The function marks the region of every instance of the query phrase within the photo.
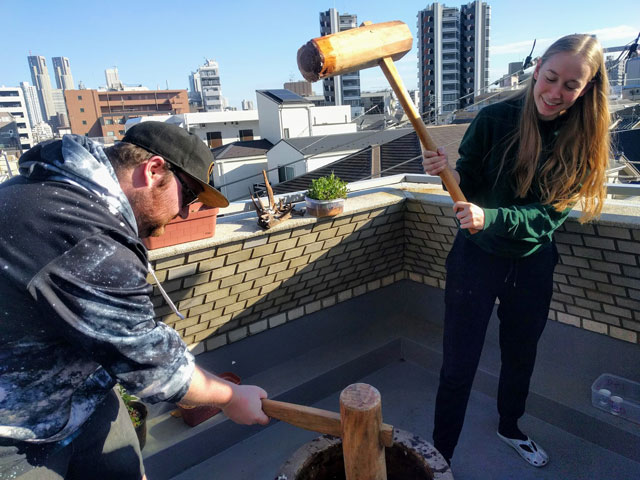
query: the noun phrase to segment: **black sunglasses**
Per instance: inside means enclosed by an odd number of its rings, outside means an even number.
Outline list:
[[[182,199],[181,197],[182,207],[188,206],[195,202],[198,197],[198,193],[194,192],[183,179],[181,175],[179,170],[171,165],[169,165],[169,169],[174,175],[180,184],[181,185]]]

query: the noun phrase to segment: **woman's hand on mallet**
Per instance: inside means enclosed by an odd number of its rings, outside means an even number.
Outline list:
[[[461,228],[468,229],[482,230],[484,227],[485,216],[482,208],[474,204],[467,202],[459,201],[454,204],[453,208]]]
[[[422,152],[423,158],[422,165],[426,174],[433,175],[437,175],[448,167],[448,161],[447,156],[443,147],[438,147],[436,152],[426,150]]]

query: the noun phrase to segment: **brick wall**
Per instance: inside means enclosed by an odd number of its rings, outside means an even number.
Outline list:
[[[637,216],[624,218],[619,215],[604,214],[596,223],[582,225],[577,220],[577,214],[573,214],[554,235],[561,258],[554,275],[554,291],[549,318],[555,320],[633,343],[639,343],[640,321],[640,223]],[[405,267],[409,279],[443,288],[445,280],[444,261],[455,235],[456,229],[449,202],[436,199],[431,195],[427,201],[407,199],[405,213],[406,238]]]
[[[403,270],[404,230],[404,207],[402,201],[391,205],[329,219],[302,223],[290,220],[291,228],[260,232],[247,238],[152,261],[157,276],[186,319],[181,320],[166,306],[156,287],[153,299],[158,318],[175,328],[196,353],[212,349],[281,324],[396,281]]]
[[[202,247],[182,248],[183,253],[167,256],[167,249],[151,252],[151,259],[159,279],[186,319],[180,320],[165,304],[156,287],[153,298],[157,317],[176,329],[195,353],[211,350],[402,279],[409,279],[443,289],[445,280],[444,262],[457,229],[447,196],[401,192],[393,201],[376,202],[376,194],[369,195],[367,206],[331,219],[311,220],[289,220],[272,231],[253,231],[234,236],[228,241],[218,237]],[[561,257],[555,276],[555,290],[550,313],[552,319],[637,344],[640,330],[640,227],[613,225],[605,214],[598,224],[581,225],[571,217],[556,237]]]

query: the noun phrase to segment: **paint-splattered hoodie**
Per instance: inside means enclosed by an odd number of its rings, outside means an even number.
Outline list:
[[[83,137],[68,134],[61,140],[35,147],[20,158],[20,176],[0,184],[0,437],[36,442],[51,442],[71,438],[117,381],[147,402],[178,401],[186,393],[194,367],[193,357],[174,330],[155,319],[150,297],[152,288],[146,281],[148,270],[147,252],[139,240],[132,209],[101,146]]]

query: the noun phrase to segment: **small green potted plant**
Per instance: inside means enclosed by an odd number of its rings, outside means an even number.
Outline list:
[[[343,212],[344,206],[344,202],[347,196],[347,183],[342,180],[332,172],[331,175],[312,180],[311,186],[307,192],[305,197],[307,212],[312,215],[318,217],[329,217],[337,215]]]
[[[120,385],[118,385],[118,391],[127,409],[138,438],[141,451],[144,447],[146,442],[146,421],[148,413],[147,407],[136,397],[130,394]]]

